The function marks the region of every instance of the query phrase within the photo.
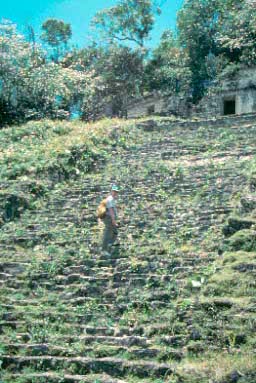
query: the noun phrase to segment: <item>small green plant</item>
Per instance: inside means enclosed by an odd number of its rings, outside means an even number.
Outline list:
[[[183,178],[184,174],[185,176],[185,171],[183,167],[180,165],[175,169],[174,177],[175,176],[177,178],[181,178],[179,179]]]

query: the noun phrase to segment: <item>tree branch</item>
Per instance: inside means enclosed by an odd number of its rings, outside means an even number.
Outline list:
[[[136,43],[141,47],[143,47],[144,46],[142,42],[140,42],[140,41],[128,36],[122,37],[116,36],[118,35],[110,34],[110,38],[115,39],[119,41],[128,41],[126,40],[131,41]]]

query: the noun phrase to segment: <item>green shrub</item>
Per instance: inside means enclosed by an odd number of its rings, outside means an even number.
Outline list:
[[[227,245],[228,249],[232,251],[237,251],[242,250],[250,252],[255,251],[256,251],[256,231],[254,230],[249,229],[245,229],[237,232],[228,239]]]

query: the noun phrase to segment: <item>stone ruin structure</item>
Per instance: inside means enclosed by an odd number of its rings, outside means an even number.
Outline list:
[[[209,87],[207,93],[200,101],[197,105],[192,105],[189,95],[178,96],[176,95],[164,95],[158,92],[149,95],[140,99],[132,100],[128,106],[128,118],[132,118],[143,117],[149,115],[174,115],[187,118],[196,117],[215,117],[229,115],[238,115],[252,113],[256,113],[256,67],[254,68],[244,68],[232,75],[226,76]]]
[[[233,75],[225,78],[215,85],[208,89],[208,93],[193,110],[194,114],[200,114],[202,117],[213,116],[239,115],[251,113],[256,113],[256,68],[248,68],[246,69],[242,69]]]
[[[190,105],[188,102],[188,96],[184,95],[180,96],[169,94],[164,95],[160,92],[154,92],[146,96],[134,99],[128,104],[127,113],[127,118],[136,118],[143,117],[149,115],[157,115],[164,116],[175,115],[179,116],[186,117],[190,114]]]

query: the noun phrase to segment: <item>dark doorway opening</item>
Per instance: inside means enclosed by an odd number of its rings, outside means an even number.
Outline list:
[[[224,100],[224,115],[232,115],[236,114],[236,103],[235,99],[230,99],[228,100]]]
[[[151,105],[149,107],[148,105],[147,111],[148,116],[149,115],[155,113],[155,105]]]

